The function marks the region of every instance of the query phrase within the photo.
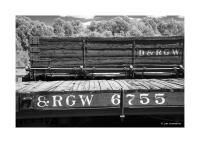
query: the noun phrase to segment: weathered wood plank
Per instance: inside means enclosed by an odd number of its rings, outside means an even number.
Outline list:
[[[113,90],[121,90],[123,88],[119,85],[121,84],[118,84],[116,81],[112,80],[107,80],[108,84],[109,83]]]
[[[146,79],[142,79],[142,82],[149,86],[151,89],[162,89],[160,87],[156,85],[151,83],[150,80]]]
[[[96,64],[94,65],[109,64],[114,64],[112,65],[121,64],[129,64],[127,63],[131,64],[132,60],[132,58],[130,57],[108,57],[110,58],[106,57],[108,58],[103,57],[95,58],[90,57],[86,59],[86,65],[92,65]]]
[[[81,81],[79,85],[77,90],[80,91],[85,91],[89,90],[89,81],[82,80],[84,81]]]
[[[16,87],[19,87],[15,90],[18,92],[25,92],[23,93],[46,91],[75,91],[109,91],[116,90],[120,91],[122,88],[127,91],[132,90],[136,90],[140,89],[147,90],[153,90],[172,89],[184,89],[184,86],[182,85],[177,84],[177,82],[181,82],[184,80],[177,80],[175,84],[169,81],[166,81],[166,79],[125,79],[123,80],[88,80],[68,81],[48,81],[50,82],[43,81],[31,82],[27,82],[23,84],[21,83],[17,83]]]
[[[115,43],[117,44],[111,43],[112,44],[106,43],[87,43],[86,46],[87,49],[93,49],[97,50],[98,48],[98,50],[103,49],[101,50],[106,49],[125,49],[123,50],[127,49],[125,50],[131,50],[132,45],[130,44],[125,44]]]
[[[156,44],[150,44],[146,45],[145,43],[145,45],[141,44],[136,44],[135,47],[136,48],[140,49],[138,48],[144,48],[148,49],[149,47],[149,49],[154,48],[164,48],[162,49],[167,48],[183,48],[183,45],[182,45],[178,43],[170,43],[166,44],[168,43],[164,44],[158,44],[154,43]]]
[[[61,49],[81,49],[82,43],[80,42],[65,42],[59,41],[61,42],[40,42],[40,45],[39,46],[41,50],[54,49],[56,50]]]
[[[126,84],[121,80],[115,80],[115,82],[116,82],[121,86],[123,90],[129,90],[129,87],[126,85],[128,84]]]
[[[73,88],[76,83],[76,81],[72,81],[69,85],[65,87],[65,91],[73,91]]]
[[[142,85],[138,82],[134,80],[128,79],[124,81],[128,82],[126,83],[130,83],[129,84],[137,89],[149,89],[147,87]]]
[[[99,83],[102,91],[103,89],[103,91],[106,90],[112,90],[112,89],[109,84],[108,84],[106,80],[100,80],[98,81]]]
[[[92,91],[97,91],[101,89],[100,84],[99,86],[98,80],[90,80],[90,86],[89,90]]]
[[[134,90],[139,89],[137,87],[130,84],[126,81],[124,80],[119,80],[126,85],[129,91],[130,90]]]
[[[165,81],[169,82],[173,84],[177,84],[181,86],[184,86],[184,80],[182,79],[163,79],[163,81]]]
[[[151,79],[159,83],[169,87],[172,89],[182,89],[182,86],[177,85],[169,83],[169,82],[156,79]]]
[[[54,81],[50,82],[42,82],[44,83],[38,86],[31,90],[34,92],[45,91],[49,91],[47,89],[59,82],[60,81]]]
[[[146,63],[152,64],[150,63],[155,64],[165,64],[163,63],[168,64],[181,64],[181,61],[179,56],[170,56],[168,57],[136,57],[135,60],[135,64],[148,64]]]
[[[64,82],[54,89],[53,91],[66,91],[66,87],[70,87],[68,86],[74,81],[64,81]]]
[[[81,82],[80,80],[76,81],[75,81],[72,91],[77,91],[79,86]]]
[[[164,85],[154,81],[150,79],[148,79],[148,82],[153,85],[159,87],[161,89],[172,89],[170,87],[166,86],[164,86]]]
[[[19,92],[29,92],[33,90],[35,88],[36,88],[44,83],[45,82],[39,81],[37,82],[35,82],[28,86],[26,86],[26,88],[21,89],[23,90],[19,90]]]
[[[89,57],[125,57],[123,56],[127,57],[127,56],[131,57],[132,55],[131,50],[116,50],[118,51],[111,50],[107,49],[109,50],[87,50],[86,52],[86,56]]]

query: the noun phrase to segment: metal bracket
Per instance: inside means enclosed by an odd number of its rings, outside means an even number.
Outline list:
[[[121,122],[124,122],[125,117],[124,106],[124,92],[123,88],[121,88],[120,101],[120,106],[121,112],[120,119],[121,117]]]
[[[134,78],[135,76],[134,68],[133,65],[130,65],[130,68],[131,78]]]

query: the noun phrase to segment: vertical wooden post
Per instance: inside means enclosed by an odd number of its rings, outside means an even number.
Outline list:
[[[83,64],[83,68],[85,68],[85,40],[83,40],[82,43],[82,52]]]
[[[134,68],[135,64],[135,41],[133,41],[132,46],[132,65]]]
[[[121,115],[120,116],[122,122],[123,122],[125,117],[124,108],[124,91],[122,87],[121,89],[120,102]]]

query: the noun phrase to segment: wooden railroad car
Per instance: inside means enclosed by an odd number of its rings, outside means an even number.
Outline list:
[[[83,38],[63,38],[35,37],[30,37],[30,44],[31,45],[30,52],[30,66],[28,69],[30,72],[30,80],[41,80],[41,77],[47,78],[48,77],[78,77],[78,79],[83,78],[93,78],[103,76],[104,78],[108,76],[115,77],[132,78],[136,76],[144,78],[145,75],[156,75],[156,79],[160,75],[176,75],[176,77],[183,77],[184,63],[184,38],[175,36],[176,37],[148,37],[126,38],[101,38],[97,37]],[[104,74],[106,73],[117,73],[115,74]],[[104,73],[103,75],[100,73]]]
[[[24,118],[58,117],[87,116],[95,116],[118,115],[123,118],[127,115],[147,115],[152,114],[156,115],[165,114],[184,114],[184,37],[180,36],[172,37],[130,37],[126,38],[118,37],[111,38],[87,37],[66,38],[50,37],[30,37],[30,66],[26,69],[29,73],[24,82],[17,82],[16,89],[16,103],[17,119]]]

